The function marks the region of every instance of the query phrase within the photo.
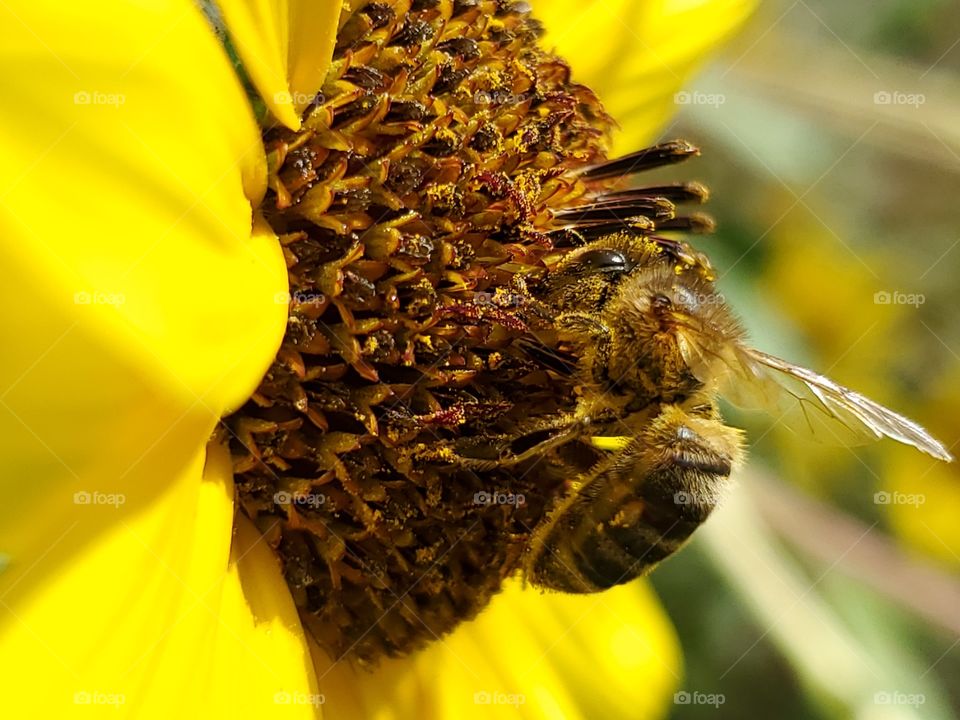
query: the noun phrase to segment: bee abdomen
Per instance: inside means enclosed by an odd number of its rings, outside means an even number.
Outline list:
[[[644,574],[665,558],[677,551],[699,524],[676,516],[665,528],[659,517],[655,522],[648,522],[643,518],[645,507],[643,501],[633,497],[604,521],[585,514],[576,528],[555,526],[543,538],[543,547],[537,552],[528,572],[532,581],[536,584],[567,592],[579,593],[600,591],[628,581]]]
[[[577,572],[598,589],[606,589],[646,574],[662,561],[679,550],[706,518],[714,507],[702,508],[694,514],[688,512],[689,506],[672,504],[668,506],[640,498],[635,498],[624,504],[617,513],[606,522],[595,525],[585,538],[575,555]]]
[[[716,507],[738,451],[738,433],[728,428],[707,426],[675,411],[657,419],[666,433],[658,432],[659,446],[651,447],[638,440],[584,481],[582,488],[559,506],[548,523],[535,534],[527,564],[527,576],[534,584],[568,592],[596,592],[631,580],[652,570],[657,564],[679,550]],[[706,431],[712,433],[709,440],[702,435]]]
[[[587,538],[577,556],[577,571],[598,589],[606,589],[645,574],[662,560],[676,552],[696,526],[690,527],[682,538],[670,537],[639,519],[635,524],[622,526],[613,524],[599,526]]]

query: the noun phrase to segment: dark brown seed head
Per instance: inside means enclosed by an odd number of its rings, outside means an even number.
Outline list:
[[[306,627],[330,654],[368,661],[412,651],[478,613],[515,569],[526,538],[570,478],[549,463],[530,474],[511,469],[473,473],[448,462],[454,441],[500,433],[527,417],[571,410],[576,400],[572,380],[523,348],[531,289],[564,251],[553,247],[557,231],[579,216],[568,209],[604,202],[597,194],[634,167],[603,165],[611,122],[590,90],[571,81],[567,64],[536,46],[539,29],[524,4],[490,0],[423,1],[395,0],[366,4],[341,27],[331,70],[300,131],[272,130],[265,135],[271,177],[264,212],[283,243],[290,283],[288,327],[278,356],[251,400],[224,423],[234,460],[240,505],[275,550]],[[680,186],[642,198],[643,192],[606,201],[611,208],[622,201],[650,231],[658,218],[672,217],[671,202],[686,199]],[[680,145],[635,159],[644,167],[689,151]],[[495,492],[524,496],[523,504],[484,503],[476,498]]]

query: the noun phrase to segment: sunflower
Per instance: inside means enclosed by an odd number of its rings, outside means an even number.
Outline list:
[[[355,33],[376,32],[379,12],[392,13],[391,34],[418,43],[417,26],[394,22],[410,9],[476,7],[476,2],[361,3],[233,1],[199,7],[185,0],[101,3],[91,8],[20,2],[0,4],[0,52],[4,81],[0,175],[5,350],[0,365],[0,628],[6,713],[13,718],[107,713],[111,716],[334,717],[467,716],[492,709],[528,717],[661,716],[677,681],[678,652],[671,628],[645,585],[632,585],[593,597],[543,596],[509,582],[477,618],[412,655],[382,659],[373,671],[331,660],[304,630],[297,604],[264,529],[236,510],[235,471],[248,445],[224,440],[221,422],[257,399],[290,331],[293,227],[282,227],[275,212],[291,189],[289,152],[306,125],[324,113],[322,88],[340,78],[336,51]],[[573,3],[551,2],[538,9],[550,32],[543,42],[569,56],[579,79],[615,82],[610,105],[634,148],[657,127],[699,55],[742,20],[750,3],[715,0],[698,3],[639,0],[572,10]],[[580,48],[603,34],[628,38],[623,47]],[[454,187],[426,200],[435,211],[458,201]],[[416,102],[399,108],[399,122],[418,120]],[[357,120],[372,109],[357,105]]]

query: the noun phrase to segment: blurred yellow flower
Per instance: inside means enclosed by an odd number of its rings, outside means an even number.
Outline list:
[[[897,407],[897,398],[892,395],[887,375],[891,357],[898,349],[890,341],[891,330],[901,318],[901,307],[877,305],[874,301],[877,281],[865,265],[851,258],[817,218],[804,208],[795,208],[787,213],[771,233],[766,267],[759,281],[762,296],[778,299],[777,315],[791,322],[803,332],[803,345],[817,356],[807,363],[820,368],[827,375],[878,401]],[[862,459],[848,448],[799,438],[795,431],[781,423],[774,426],[770,436],[776,441],[775,454],[784,467],[789,467],[791,480],[823,493],[829,492],[837,477],[848,476],[862,468]],[[775,218],[784,211],[774,201],[763,206]],[[862,252],[866,264],[879,266],[881,259]]]
[[[673,631],[648,588],[640,584],[592,597],[543,596],[511,585],[482,617],[415,657],[389,662],[372,674],[328,664],[306,638],[274,557],[244,517],[236,517],[229,453],[207,442],[219,419],[247,400],[275,355],[285,329],[287,277],[280,244],[256,212],[268,177],[261,133],[230,61],[200,10],[189,0],[102,1],[92,6],[17,1],[0,5],[0,53],[4,100],[0,110],[0,256],[8,276],[0,288],[6,344],[0,364],[0,636],[6,716],[256,717],[347,717],[468,716],[493,709],[526,717],[658,717],[663,715],[680,665]],[[540,6],[556,43],[586,81],[596,79],[634,140],[651,135],[699,55],[740,21],[750,3],[631,1],[595,4],[578,23],[563,0]],[[223,0],[218,8],[249,79],[274,119],[290,127],[325,76],[336,33],[338,2]],[[622,37],[598,54],[591,39]]]
[[[886,288],[878,287],[878,276],[894,278],[900,257],[889,258],[877,251],[857,250],[860,260],[836,260],[847,253],[809,210],[797,209],[786,216],[772,234],[767,264],[761,281],[762,295],[781,299],[779,310],[803,331],[805,341],[822,360],[821,364],[829,375],[893,407],[919,406],[917,420],[954,450],[960,434],[960,379],[955,370],[936,374],[914,364],[913,380],[918,390],[907,395],[896,375],[898,367],[908,366],[917,355],[908,349],[914,333],[928,333],[917,318],[918,309],[910,304],[885,302]],[[897,443],[881,443],[876,467],[867,466],[860,455],[847,448],[798,441],[797,434],[784,427],[775,428],[776,456],[790,471],[790,478],[823,495],[848,496],[859,491],[864,504],[871,504],[905,544],[948,565],[960,564],[960,532],[954,510],[960,502],[957,463],[942,463]],[[865,485],[858,487],[850,481],[861,475]],[[838,477],[845,483],[837,487]]]
[[[677,110],[676,94],[704,60],[707,52],[730,36],[753,11],[757,0],[625,0],[584,2],[580,0],[547,0],[534,5],[536,13],[545,23],[547,31],[542,43],[570,61],[574,79],[593,88],[622,128],[613,141],[613,154],[623,154],[644,146]]]
[[[954,568],[960,567],[960,526],[957,522],[956,508],[960,506],[960,470],[955,462],[950,464],[930,462],[928,458],[907,452],[908,448],[892,447],[886,449],[884,457],[886,463],[883,483],[876,497],[887,513],[893,530],[912,548]],[[923,420],[940,436],[954,442],[954,450],[960,437],[960,374],[955,367],[929,378],[931,399],[923,409]]]

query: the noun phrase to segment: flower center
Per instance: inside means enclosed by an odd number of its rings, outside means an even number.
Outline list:
[[[644,233],[674,221],[671,200],[697,199],[698,186],[670,186],[641,191],[606,206],[595,201],[596,188],[642,166],[674,161],[694,151],[680,142],[629,165],[603,164],[611,122],[590,90],[571,81],[568,65],[537,47],[539,28],[523,6],[490,0],[414,1],[408,13],[405,2],[372,2],[351,15],[339,33],[332,69],[298,132],[270,130],[265,135],[271,177],[264,212],[281,239],[289,270],[289,320],[282,348],[255,395],[228,420],[241,507],[275,548],[306,627],[331,655],[368,661],[409,652],[475,615],[516,569],[527,538],[576,471],[588,468],[598,457],[588,446],[562,450],[568,458],[501,467],[480,457],[489,438],[503,436],[530,418],[569,412],[576,403],[574,380],[552,367],[557,358],[528,352],[522,340],[537,321],[531,290],[568,249],[612,225]],[[450,461],[455,453],[479,454],[471,468]]]

